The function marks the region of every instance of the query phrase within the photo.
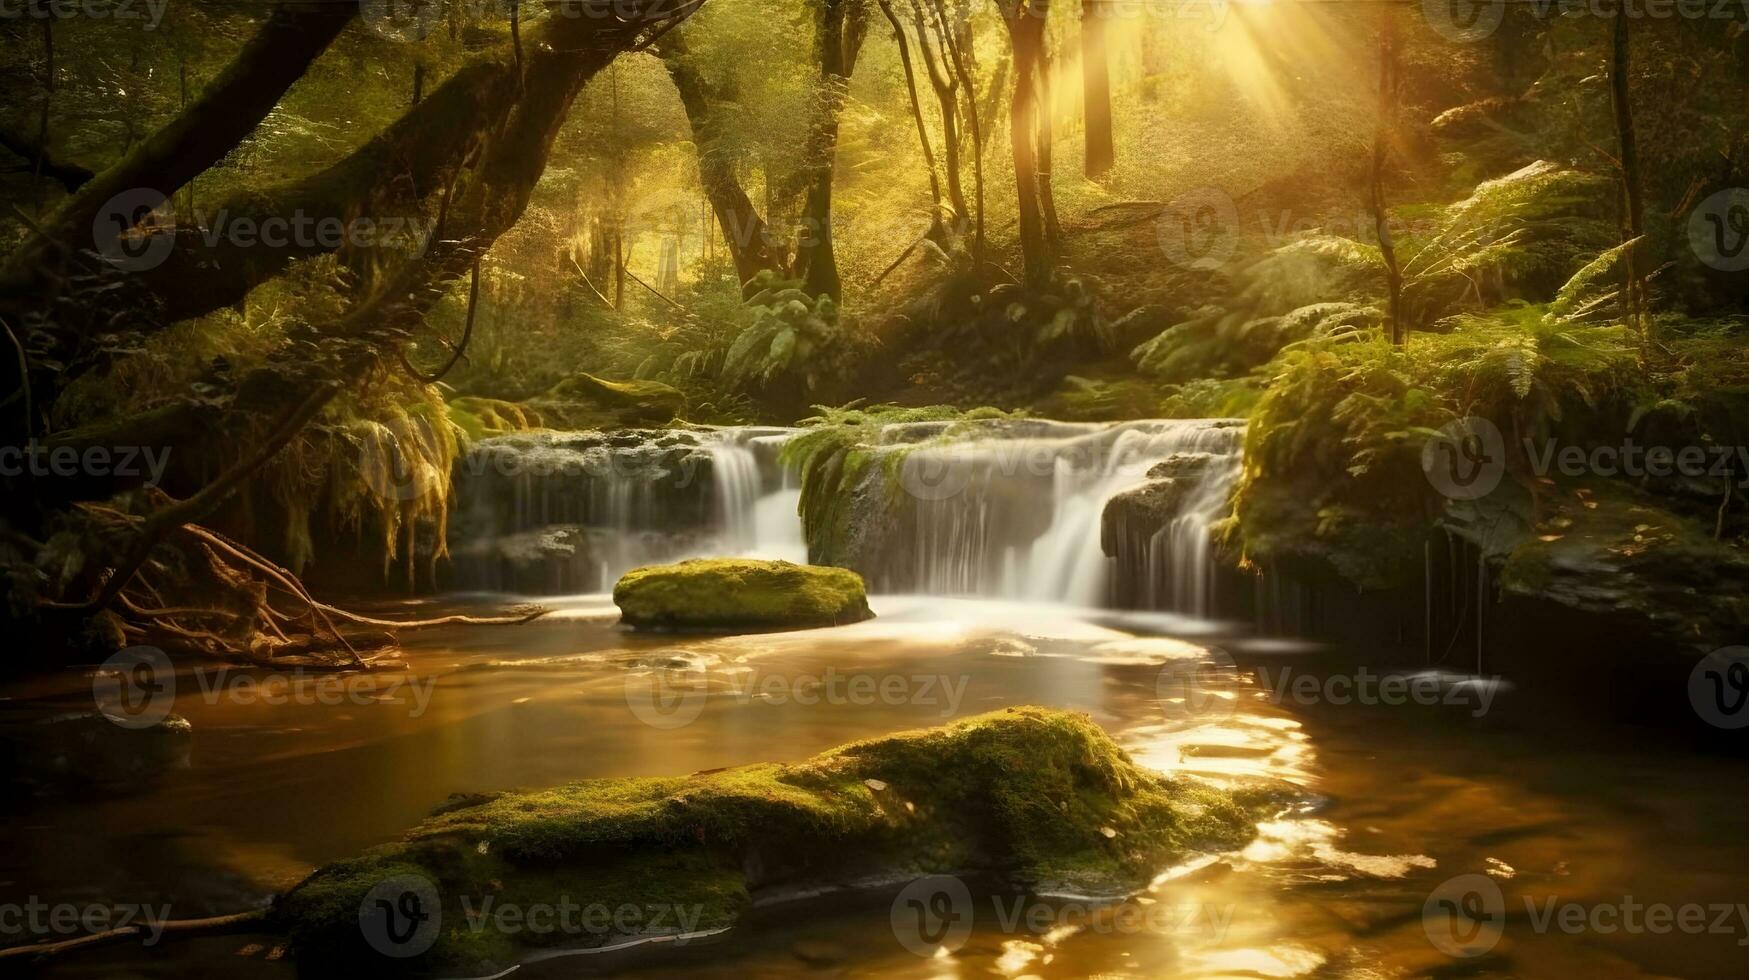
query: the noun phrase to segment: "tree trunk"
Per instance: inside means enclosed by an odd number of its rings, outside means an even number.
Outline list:
[[[774,250],[771,231],[736,176],[733,156],[726,148],[728,142],[723,131],[729,121],[720,107],[735,101],[735,93],[713,89],[687,56],[688,52],[679,31],[666,35],[657,49],[679,95],[691,129],[696,150],[701,185],[723,233],[738,278],[745,288],[761,271],[780,269],[782,262]]]
[[[1623,242],[1632,241],[1644,235],[1645,213],[1640,166],[1631,97],[1631,52],[1628,16],[1618,10],[1612,28],[1612,50],[1609,69],[1613,108],[1621,169]],[[1626,258],[1625,290],[1629,324],[1639,337],[1642,349],[1642,362],[1650,359],[1651,345],[1655,342],[1644,314],[1644,242],[1628,247]]]
[[[1019,239],[1023,256],[1024,278],[1028,285],[1041,287],[1048,282],[1054,263],[1049,247],[1038,191],[1038,167],[1036,157],[1037,75],[1042,40],[1043,20],[1030,9],[1020,6],[1016,0],[1015,5],[1001,7],[1013,47],[1014,87],[1010,110],[1010,134],[1017,194]]]
[[[982,261],[985,242],[985,186],[983,170],[984,139],[974,77],[968,62],[972,39],[970,22],[966,20],[955,25],[955,30],[949,33],[947,51],[965,97],[968,118],[971,129],[976,207],[974,242],[972,252],[974,263]],[[947,15],[944,0],[933,0],[937,14],[946,23]]]
[[[1085,131],[1085,152],[1084,173],[1087,178],[1097,180],[1109,172],[1115,161],[1111,111],[1107,13],[1105,0],[1083,0],[1080,38],[1084,95]]]
[[[1049,43],[1047,12],[1048,0],[1035,0],[1040,23],[1039,48],[1036,66],[1037,78],[1036,129],[1038,171],[1037,176],[1037,191],[1044,223],[1048,248],[1053,256],[1061,255],[1063,236],[1054,200],[1053,180],[1054,160],[1054,89],[1052,75],[1053,67]]]
[[[194,102],[122,160],[85,183],[42,223],[45,235],[31,237],[0,266],[0,297],[7,305],[40,303],[56,281],[66,255],[85,248],[105,252],[122,229],[96,222],[123,192],[146,191],[164,199],[217,162],[249,134],[357,13],[356,4],[299,0],[280,4],[227,67]],[[229,297],[208,309],[220,308],[233,300]],[[101,233],[93,241],[94,227]]]
[[[1396,101],[1396,36],[1393,14],[1387,9],[1381,13],[1379,44],[1380,67],[1377,112],[1370,173],[1370,205],[1375,224],[1375,230],[1386,271],[1388,298],[1387,322],[1391,344],[1401,346],[1405,341],[1406,328],[1402,314],[1402,275],[1389,226],[1383,186],[1383,173],[1392,136]]]
[[[937,100],[943,131],[948,200],[954,212],[956,230],[963,230],[969,215],[961,179],[958,94],[961,82],[950,64],[949,39],[944,21],[938,14],[933,18],[926,15],[921,0],[912,0],[913,19],[918,33],[919,44]]]
[[[903,26],[891,7],[891,0],[878,0],[878,5],[892,28],[900,56],[914,121],[929,177],[932,205],[928,236],[940,242],[944,237],[941,215],[942,205],[942,191],[932,144],[921,109],[909,43]]]
[[[821,105],[806,165],[806,194],[801,217],[795,264],[806,292],[841,299],[842,285],[836,262],[832,229],[832,191],[840,117],[865,30],[864,6],[856,0],[820,0],[816,34],[816,56],[820,71],[819,81]]]

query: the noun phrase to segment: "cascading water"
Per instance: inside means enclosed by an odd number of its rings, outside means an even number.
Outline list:
[[[878,562],[873,574],[886,585],[936,594],[985,595],[1083,605],[1138,605],[1208,615],[1213,605],[1214,560],[1210,527],[1226,510],[1228,495],[1238,472],[1242,427],[1232,420],[1137,421],[1118,425],[1004,424],[986,436],[911,451],[900,469],[900,483],[914,503],[915,540],[909,569]]]
[[[790,434],[782,429],[735,428],[614,433],[546,433],[505,436],[482,441],[458,463],[454,475],[458,504],[450,535],[457,587],[534,594],[554,594],[607,591],[624,572],[642,565],[702,557],[738,555],[805,560],[794,479],[777,460],[777,451]]]
[[[818,541],[812,557],[861,571],[874,591],[998,597],[1089,606],[1118,605],[1209,615],[1216,600],[1211,524],[1223,514],[1238,470],[1242,425],[1227,420],[1145,421],[1102,425],[995,419],[987,424],[957,427],[950,442],[943,423],[896,425],[882,430],[875,454],[905,452],[902,465],[869,467],[870,487],[849,489],[852,551],[826,554]],[[743,556],[806,562],[811,554],[797,513],[802,491],[797,474],[778,460],[791,431],[766,427],[615,433],[551,433],[500,437],[481,442],[456,466],[458,509],[450,540],[458,587],[542,594],[605,591],[631,567],[692,557]]]

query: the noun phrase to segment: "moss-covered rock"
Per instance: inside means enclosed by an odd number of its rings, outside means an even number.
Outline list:
[[[633,627],[712,630],[806,628],[854,623],[871,617],[863,579],[848,569],[752,559],[701,559],[635,569],[621,577],[614,589],[614,600],[622,612],[622,622]]]
[[[684,393],[670,385],[652,380],[611,381],[586,373],[579,373],[557,383],[542,395],[528,403],[552,424],[562,424],[571,428],[600,426],[605,423],[621,425],[644,425],[666,423],[683,413],[686,399]]]
[[[272,918],[287,932],[303,973],[368,963],[372,972],[483,974],[503,969],[540,947],[610,945],[625,934],[615,926],[567,931],[506,930],[478,912],[487,905],[687,910],[668,917],[669,925],[700,931],[730,927],[756,897],[860,886],[928,873],[986,873],[1023,886],[1061,886],[1105,894],[1135,889],[1190,850],[1232,849],[1244,843],[1275,800],[1271,790],[1226,791],[1168,778],[1138,766],[1086,715],[1027,707],[978,716],[948,726],[856,742],[794,765],[762,764],[676,777],[594,779],[549,790],[485,798],[461,797],[400,840],[320,870],[277,901]],[[374,952],[361,936],[360,907],[379,884],[399,876],[426,883],[439,908],[432,945],[420,955],[391,960]],[[653,912],[638,923],[650,929]]]

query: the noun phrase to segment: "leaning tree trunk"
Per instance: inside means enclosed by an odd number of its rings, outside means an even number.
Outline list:
[[[1085,123],[1085,150],[1084,173],[1087,178],[1095,180],[1104,176],[1114,166],[1115,156],[1111,110],[1107,12],[1106,0],[1083,0],[1080,31]]]
[[[346,316],[293,338],[241,381],[222,409],[209,402],[184,401],[152,414],[156,443],[128,442],[143,417],[123,418],[105,432],[83,431],[75,436],[102,445],[167,445],[178,458],[228,461],[221,478],[176,501],[157,491],[136,501],[150,512],[132,515],[122,507],[90,502],[63,512],[52,526],[80,528],[82,563],[66,583],[51,583],[49,594],[31,595],[25,630],[64,649],[128,642],[180,643],[183,648],[218,656],[258,659],[310,653],[309,633],[324,631],[332,648],[360,658],[349,633],[399,625],[345,614],[315,601],[290,573],[197,524],[319,412],[335,394],[405,365],[400,350],[427,310],[521,216],[550,156],[554,140],[581,86],[648,30],[661,30],[660,18],[621,22],[573,20],[564,45],[542,43],[527,55],[527,82],[498,107],[488,126],[445,134],[470,148],[466,168],[444,192],[444,219],[429,250],[406,261]],[[57,546],[34,538],[30,527],[10,532],[9,545]],[[254,447],[238,460],[237,446]],[[4,604],[16,616],[19,602]]]
[[[672,32],[656,47],[679,95],[692,132],[702,188],[724,236],[740,282],[744,288],[762,271],[780,269],[783,264],[775,250],[772,233],[737,177],[725,130],[729,121],[721,107],[735,102],[735,93],[713,89],[692,62],[680,32]]]
[[[191,104],[118,163],[85,182],[42,223],[41,231],[8,257],[0,271],[0,300],[8,304],[40,302],[52,276],[64,266],[69,248],[88,248],[102,253],[123,229],[99,220],[117,196],[126,192],[145,192],[164,199],[217,162],[248,135],[358,12],[355,4],[296,0],[279,4],[262,27],[217,78]]]
[[[914,123],[918,134],[919,144],[928,172],[931,195],[930,225],[925,235],[939,242],[945,238],[941,217],[942,209],[942,190],[932,143],[922,112],[916,81],[916,76],[905,29],[892,8],[890,0],[877,0],[879,7],[891,26],[900,56]]]
[[[937,101],[942,126],[948,199],[953,210],[956,232],[963,232],[969,213],[962,184],[960,151],[961,143],[958,116],[959,75],[951,67],[949,47],[951,39],[939,14],[934,19],[927,15],[920,0],[912,0],[913,18],[918,33],[919,45]]]

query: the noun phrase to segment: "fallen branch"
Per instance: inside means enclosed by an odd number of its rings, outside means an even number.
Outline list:
[[[34,963],[40,963],[63,953],[147,937],[148,927],[129,925],[72,939],[0,949],[0,960],[27,960]],[[239,932],[266,921],[267,914],[264,909],[202,919],[172,920],[158,924],[157,938],[190,938]]]

